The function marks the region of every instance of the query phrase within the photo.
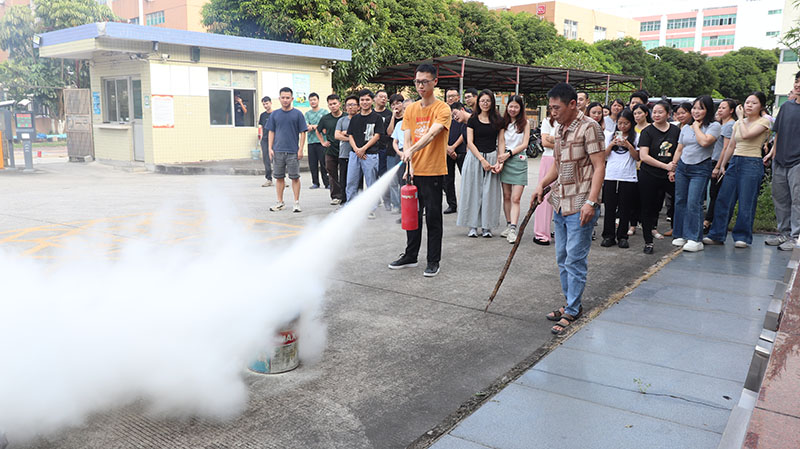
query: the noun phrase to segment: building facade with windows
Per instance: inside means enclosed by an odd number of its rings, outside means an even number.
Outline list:
[[[795,76],[800,70],[800,60],[796,52],[781,44],[780,47],[780,57],[776,72],[775,93],[776,97],[775,101],[775,105],[779,107],[788,99],[788,94],[793,88]],[[794,0],[785,0],[783,17],[781,31],[781,36],[797,25],[800,18],[800,9],[794,2]]]
[[[202,32],[206,31],[202,24],[201,8],[209,0],[143,0],[144,25]],[[106,3],[116,15],[132,24],[139,24],[139,0],[106,0]]]
[[[639,39],[639,24],[636,20],[613,15],[575,6],[558,1],[549,1],[508,7],[503,9],[513,12],[527,12],[554,24],[558,33],[569,39],[575,40],[579,39],[589,43],[593,43],[602,40],[612,40],[628,36]]]
[[[683,12],[640,17],[636,18],[640,25],[640,39],[646,49],[665,46],[688,51],[700,52],[709,56],[720,56],[743,47],[752,47],[768,49],[777,47],[780,33],[784,0],[744,0],[733,6],[715,7]]]
[[[257,119],[261,111],[260,98],[265,95],[272,97],[274,107],[280,107],[277,101],[279,88],[287,86],[294,90],[296,107],[304,113],[308,108],[307,94],[315,91],[323,98],[332,91],[331,68],[337,61],[351,61],[351,51],[333,48],[118,23],[96,23],[47,33],[40,35],[39,51],[42,57],[89,60],[91,81],[92,124],[96,160],[117,164],[141,164],[152,169],[155,164],[179,163],[249,158],[253,149],[258,148]],[[235,97],[241,98],[246,108],[236,108]]]

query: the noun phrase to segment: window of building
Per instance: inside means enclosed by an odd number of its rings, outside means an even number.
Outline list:
[[[137,25],[139,24],[139,20],[138,16],[133,18],[132,18],[128,20],[128,23]]]
[[[606,27],[595,26],[594,29],[594,40],[595,42],[603,40],[607,39],[606,38],[606,34],[607,30]]]
[[[210,69],[208,70],[209,82],[209,102],[210,124],[216,126],[255,127],[255,116],[256,72],[242,71],[223,69]]]
[[[655,39],[656,40],[650,40],[642,41],[642,43],[645,49],[648,50],[655,48],[659,46],[659,40]]]
[[[661,21],[660,20],[658,21],[653,21],[641,22],[640,25],[640,32],[652,31],[656,31],[660,30]]]
[[[703,23],[703,27],[716,26],[720,26],[731,25],[736,24],[736,14],[729,14],[727,15],[720,15],[708,16],[704,18]]]
[[[798,57],[797,53],[791,50],[782,50],[781,55],[781,62],[796,62],[798,61]]]
[[[665,44],[667,47],[678,48],[694,48],[694,38],[678,38],[676,39],[667,39]]]
[[[578,22],[566,19],[564,21],[564,32],[563,34],[565,38],[573,40],[577,39]]]
[[[106,122],[128,123],[131,119],[130,112],[130,93],[129,78],[123,78],[103,79],[103,90],[105,110],[103,121]]]
[[[621,39],[625,38],[626,34],[626,33],[622,31],[618,31],[617,34],[617,39]]]
[[[669,19],[667,25],[667,29],[675,29],[696,28],[696,17],[690,17],[692,18],[673,19]]]
[[[734,35],[725,35],[723,36],[707,36],[703,37],[702,42],[702,47],[711,47],[730,46],[734,45]]]
[[[778,31],[768,31],[767,33],[766,31],[766,36],[769,37],[775,37],[779,36],[780,32]]]
[[[782,9],[776,9],[774,10],[770,10],[768,11],[768,15],[775,15],[782,14]]]
[[[160,11],[152,13],[146,15],[146,26],[152,26],[157,25],[165,23],[165,18],[164,11]]]

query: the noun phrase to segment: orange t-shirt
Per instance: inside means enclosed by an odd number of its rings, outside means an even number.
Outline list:
[[[447,174],[446,150],[451,122],[451,108],[444,102],[438,99],[428,107],[423,108],[420,100],[412,104],[405,109],[402,125],[403,131],[412,130],[412,142],[416,143],[422,136],[426,134],[432,125],[436,123],[444,125],[444,129],[426,146],[413,154],[412,159],[412,166],[414,175],[423,176],[438,176]]]

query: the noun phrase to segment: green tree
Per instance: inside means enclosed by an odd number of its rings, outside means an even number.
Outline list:
[[[452,0],[385,0],[390,12],[389,26],[387,30],[385,40],[388,45],[383,65],[391,65],[438,56],[459,54],[463,50],[459,33],[459,18],[452,6]]]
[[[562,36],[558,35],[554,25],[548,21],[542,20],[527,12],[513,13],[506,11],[500,12],[500,17],[503,22],[509,25],[514,32],[517,40],[521,43],[521,49],[522,63],[531,64],[538,59],[543,57],[559,49],[566,41]]]
[[[520,43],[514,31],[508,22],[502,20],[497,12],[488,10],[484,4],[477,2],[454,2],[453,6],[459,17],[459,27],[465,55],[510,63],[524,63]]]
[[[763,50],[749,47],[745,47],[738,51],[732,51],[718,58],[711,59],[710,64],[717,70],[719,77],[719,83],[717,89],[722,96],[736,99],[742,102],[752,91],[763,91],[769,100],[774,97],[772,89],[776,74],[776,67],[778,63],[778,58],[774,50]]]
[[[581,41],[569,40],[565,40],[560,48],[536,60],[535,64],[541,66],[567,68],[571,69],[613,73],[621,73],[621,66],[608,55],[603,53],[594,46]]]
[[[646,78],[650,75],[649,66],[649,62],[653,57],[648,55],[641,42],[631,37],[625,37],[625,38],[613,40],[603,40],[595,43],[594,45],[598,50],[606,55],[614,62],[620,66],[622,74]]]
[[[58,92],[55,88],[73,85],[87,86],[89,78],[88,68],[78,63],[74,70],[72,62],[39,57],[38,49],[33,46],[33,38],[34,34],[66,28],[99,21],[109,21],[117,19],[108,6],[102,5],[93,0],[36,0],[33,11],[27,6],[15,6],[10,8],[0,21],[0,48],[9,51],[9,59],[0,65],[0,84],[9,90],[10,97],[18,101],[31,95],[36,103],[45,105],[54,111],[58,110]]]
[[[692,97],[705,94],[711,94],[718,84],[719,78],[716,68],[709,64],[706,56],[695,52],[684,52],[678,49],[666,47],[658,47],[649,52],[660,56],[650,61],[651,65],[650,70],[651,76],[647,81],[648,91],[653,95],[681,96]],[[674,76],[676,72],[665,66],[670,66],[677,70],[678,77]],[[657,77],[658,81],[654,82]]]

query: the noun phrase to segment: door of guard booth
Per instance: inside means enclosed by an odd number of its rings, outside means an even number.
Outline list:
[[[68,156],[70,162],[84,162],[94,160],[94,151],[92,129],[92,112],[91,93],[89,89],[85,89],[65,88],[63,92],[65,112]]]

